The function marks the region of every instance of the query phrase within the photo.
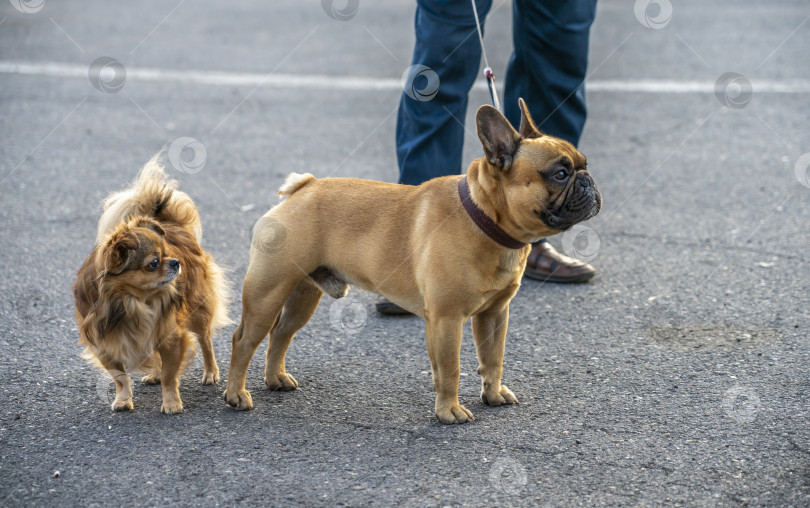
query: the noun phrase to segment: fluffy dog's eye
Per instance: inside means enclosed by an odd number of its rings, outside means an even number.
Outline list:
[[[555,180],[560,181],[560,182],[564,181],[568,178],[568,174],[565,170],[561,169],[554,175]]]
[[[147,266],[147,270],[153,271],[158,269],[160,263],[158,258],[154,258]]]

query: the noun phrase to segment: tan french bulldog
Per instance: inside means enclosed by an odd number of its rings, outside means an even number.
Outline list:
[[[435,411],[440,421],[447,424],[472,421],[474,415],[458,401],[462,327],[471,317],[482,385],[481,399],[488,405],[517,404],[516,396],[501,382],[509,304],[519,288],[531,244],[597,215],[602,199],[586,168],[586,159],[571,143],[538,132],[521,98],[522,120],[518,133],[495,107],[481,106],[476,115],[477,130],[486,155],[470,164],[465,177],[458,175],[436,178],[415,187],[347,178],[317,179],[310,174],[291,174],[278,193],[285,200],[265,214],[256,224],[243,291],[241,321],[234,335],[225,401],[239,411],[253,408],[252,399],[245,387],[247,367],[259,344],[270,333],[264,380],[270,390],[295,390],[299,384],[285,369],[285,354],[293,336],[311,318],[324,292],[335,298],[345,296],[351,284],[385,297],[426,320],[426,340],[436,394]]]

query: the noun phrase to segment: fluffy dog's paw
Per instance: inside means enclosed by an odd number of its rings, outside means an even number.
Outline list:
[[[265,382],[268,388],[272,391],[291,391],[298,388],[298,382],[289,374],[285,373],[271,376],[265,376]]]
[[[125,411],[133,409],[133,405],[132,398],[126,399],[115,399],[112,404],[111,407],[113,411]]]
[[[466,408],[462,405],[458,404],[453,404],[436,409],[436,415],[443,424],[460,424],[475,420],[474,419],[473,414]]]
[[[153,373],[142,377],[141,382],[148,385],[152,385],[159,384],[160,382],[160,375],[158,374]]]
[[[219,372],[218,369],[211,372],[204,372],[202,380],[202,384],[209,385],[214,384],[218,384],[220,380]]]
[[[241,389],[231,394],[227,389],[224,393],[223,397],[227,404],[232,408],[238,410],[249,410],[253,408],[252,398],[249,392],[245,389]]]
[[[170,400],[164,400],[161,408],[161,412],[165,414],[175,414],[179,413],[183,411],[183,406],[181,401],[172,399]]]
[[[491,406],[498,406],[506,404],[517,404],[518,401],[513,393],[505,386],[501,385],[499,392],[482,390],[481,398],[484,403]]]

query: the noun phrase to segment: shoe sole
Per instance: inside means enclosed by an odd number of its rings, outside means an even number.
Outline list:
[[[391,316],[406,316],[414,314],[394,304],[385,304],[383,305],[375,305],[377,312],[382,315]]]
[[[587,273],[574,277],[558,277],[551,275],[546,276],[542,275],[534,274],[528,271],[525,271],[523,276],[540,282],[563,283],[583,283],[588,281],[594,277],[596,273]]]

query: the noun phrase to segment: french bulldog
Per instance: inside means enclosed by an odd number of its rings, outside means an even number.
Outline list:
[[[228,405],[240,411],[253,408],[251,395],[245,388],[247,366],[259,345],[269,333],[264,379],[269,390],[295,390],[299,384],[285,369],[285,354],[295,333],[310,320],[324,292],[335,298],[345,297],[350,284],[381,295],[425,320],[425,336],[436,396],[435,412],[442,424],[465,423],[475,418],[458,400],[462,327],[470,317],[482,383],[481,399],[489,405],[517,404],[517,397],[501,382],[510,302],[519,289],[531,243],[561,232],[598,214],[602,198],[586,167],[586,159],[571,143],[539,132],[521,98],[521,124],[518,132],[496,108],[483,105],[476,113],[477,130],[485,156],[472,162],[464,175],[438,177],[416,187],[348,178],[317,179],[310,174],[291,174],[278,193],[283,199],[256,223],[243,290],[241,320],[232,338],[232,355],[224,397]]]

